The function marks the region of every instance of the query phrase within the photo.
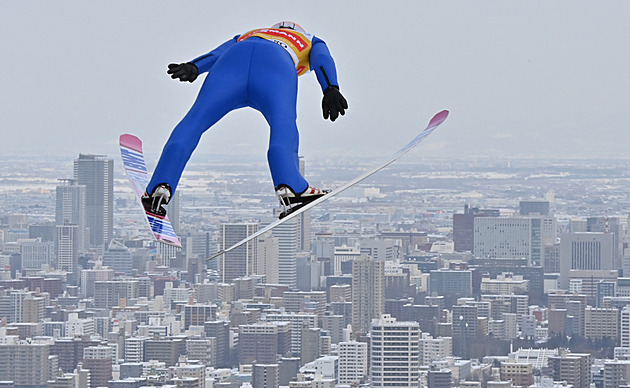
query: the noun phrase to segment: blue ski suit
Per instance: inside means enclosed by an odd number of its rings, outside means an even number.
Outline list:
[[[299,171],[298,149],[299,139],[297,124],[297,107],[298,73],[306,73],[310,69],[315,71],[317,79],[323,91],[330,86],[338,86],[335,64],[324,41],[312,35],[307,35],[310,51],[302,54],[307,59],[298,60],[287,48],[283,42],[250,33],[236,36],[210,52],[191,61],[201,73],[208,73],[199,92],[198,97],[189,111],[172,132],[165,146],[147,189],[150,194],[159,183],[167,183],[175,191],[184,169],[202,134],[230,111],[249,106],[261,112],[270,126],[270,134],[267,158],[274,186],[287,185],[297,194],[307,189],[308,184]]]

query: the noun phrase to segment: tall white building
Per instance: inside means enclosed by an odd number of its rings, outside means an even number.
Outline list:
[[[446,359],[448,357],[452,356],[452,337],[444,337],[434,338],[429,335],[424,335],[420,340],[420,365],[430,365],[432,362]]]
[[[56,212],[55,221],[56,225],[76,225],[78,229],[77,236],[77,241],[78,249],[82,251],[88,248],[90,242],[89,229],[87,225],[86,185],[77,184],[73,179],[60,179],[60,184],[56,188]]]
[[[372,321],[371,327],[370,350],[370,374],[372,387],[418,387],[419,383],[420,347],[420,330],[418,322],[399,322],[388,314],[384,314],[379,318]]]
[[[221,276],[222,282],[229,282],[233,279],[248,276],[254,274],[254,266],[257,256],[257,245],[256,241],[251,241],[229,252],[224,254],[219,257],[219,269]],[[220,245],[222,250],[227,248],[259,230],[259,223],[227,223],[221,225]]]
[[[371,260],[368,256],[364,255],[352,261],[352,326],[354,331],[366,333],[370,330],[370,326],[372,319],[379,318],[384,311],[384,262]]]
[[[560,250],[560,287],[568,290],[569,280],[572,271],[589,271],[593,276],[603,271],[607,272],[617,269],[614,267],[613,244],[613,235],[607,233],[590,232],[586,233],[566,233],[561,235]]]
[[[272,230],[272,236],[278,239],[278,269],[279,283],[285,285],[295,288],[297,284],[297,264],[298,242],[298,220],[294,218],[277,227]]]
[[[113,159],[109,159],[104,155],[98,155],[80,154],[78,159],[74,159],[74,180],[77,185],[85,185],[86,224],[89,229],[90,237],[90,245],[96,247],[106,247],[113,235]]]
[[[621,310],[620,317],[620,347],[625,348],[630,348],[630,306],[626,306]]]
[[[267,235],[259,237],[257,241],[257,253],[255,269],[255,274],[260,275],[266,275],[266,282],[270,284],[278,284],[279,282],[278,253],[279,254],[279,239]]]
[[[337,381],[338,379],[338,384],[355,384],[364,380],[368,374],[368,347],[366,342],[361,342],[354,341],[350,342],[340,342],[338,345],[338,354],[339,360]]]
[[[543,258],[545,244],[549,245],[555,243],[555,219],[551,216],[537,216],[533,217],[474,217],[474,253],[476,257],[493,258],[526,258],[534,266],[544,266]]]

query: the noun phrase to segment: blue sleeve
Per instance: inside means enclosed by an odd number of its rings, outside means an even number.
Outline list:
[[[310,67],[316,74],[317,79],[323,91],[330,86],[339,86],[337,76],[335,64],[333,59],[326,44],[322,39],[313,36],[312,43],[312,47],[310,52],[309,61]]]
[[[210,52],[194,59],[190,62],[196,65],[198,69],[200,74],[209,71],[210,69],[222,54],[229,48],[236,43],[238,38],[241,35],[238,35],[233,38],[225,42]]]

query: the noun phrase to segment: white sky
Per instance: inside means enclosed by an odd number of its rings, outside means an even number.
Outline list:
[[[392,154],[425,127],[432,114],[449,108],[451,116],[419,152],[423,157],[448,156],[475,158],[487,155],[586,157],[598,158],[628,156],[630,114],[630,2],[624,1],[356,1],[185,1],[90,1],[6,0],[0,9],[0,127],[2,142],[0,154],[77,156],[79,152],[107,154],[118,158],[117,136],[128,131],[143,138],[148,157],[157,157],[170,132],[194,101],[202,79],[190,84],[173,81],[165,74],[167,63],[188,61],[239,33],[283,20],[294,20],[327,42],[337,64],[341,89],[351,105],[346,115],[333,124],[321,118],[321,93],[313,73],[301,77],[298,111],[302,153],[308,158],[323,155],[333,158],[349,153],[380,156]],[[260,114],[250,109],[234,111],[204,136],[198,154],[250,154],[265,159],[268,129]]]

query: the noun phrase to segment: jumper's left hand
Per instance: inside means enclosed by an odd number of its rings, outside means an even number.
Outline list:
[[[324,91],[324,95],[322,101],[323,116],[326,121],[330,116],[330,120],[334,122],[338,117],[340,115],[344,115],[347,108],[348,110],[348,105],[346,100],[341,93],[338,86],[331,85]]]

